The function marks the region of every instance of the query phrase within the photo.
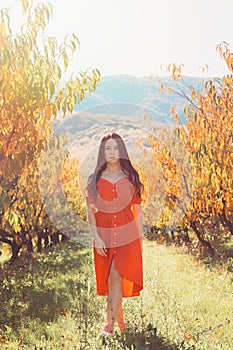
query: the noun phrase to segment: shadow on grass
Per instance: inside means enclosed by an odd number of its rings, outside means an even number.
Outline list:
[[[227,269],[228,271],[232,273],[233,271],[233,248],[232,244],[229,246],[225,246],[220,248],[218,252],[213,256],[209,256],[201,258],[201,259],[205,265],[211,268],[212,267],[219,267],[219,268],[223,267]]]
[[[165,338],[157,334],[157,328],[155,328],[149,324],[146,329],[142,331],[130,329],[122,335],[114,335],[114,338],[108,337],[103,337],[102,341],[103,349],[105,348],[111,347],[112,343],[116,340],[118,340],[118,344],[120,345],[122,349],[129,350],[176,350],[178,349],[195,350],[192,346],[192,348],[181,347],[185,344],[172,344],[168,342]]]
[[[90,251],[72,242],[66,242],[35,257],[20,258],[13,266],[1,267],[0,274],[0,283],[2,287],[0,295],[0,322],[1,326],[9,326],[15,329],[20,325],[21,320],[27,317],[33,319],[38,318],[44,322],[55,320],[60,315],[70,308],[72,301],[80,295],[80,290],[86,290],[87,287],[84,281],[78,281],[77,277],[80,269],[85,269],[85,265],[90,262]]]

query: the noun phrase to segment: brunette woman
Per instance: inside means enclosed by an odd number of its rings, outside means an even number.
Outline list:
[[[103,296],[107,296],[107,309],[106,322],[103,328],[102,335],[108,335],[113,333],[116,322],[121,331],[124,332],[127,326],[124,318],[122,306],[122,297],[128,297],[139,296],[143,286],[142,255],[142,212],[140,204],[142,200],[141,195],[143,189],[143,185],[140,181],[138,173],[133,166],[130,160],[123,140],[118,134],[112,133],[104,137],[101,141],[98,154],[97,164],[93,174],[89,176],[87,188],[87,198],[88,216],[89,222],[93,236],[94,249],[94,259],[96,279],[97,293]]]

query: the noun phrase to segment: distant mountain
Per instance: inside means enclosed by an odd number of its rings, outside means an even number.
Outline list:
[[[140,78],[128,75],[118,75],[114,76],[103,77],[97,87],[94,93],[86,96],[84,100],[80,104],[76,104],[72,115],[66,116],[64,120],[56,120],[55,127],[73,134],[77,132],[87,130],[101,123],[109,121],[115,122],[122,118],[127,123],[141,124],[142,121],[145,117],[152,122],[167,124],[174,124],[168,109],[172,106],[175,106],[179,114],[182,123],[185,123],[185,118],[183,112],[184,107],[187,103],[187,100],[172,92],[168,95],[165,91],[163,95],[159,90],[159,85],[164,84],[177,91],[181,88],[188,92],[188,86],[192,85],[196,89],[201,90],[203,85],[204,80],[196,77],[185,77],[185,85],[181,86],[175,82],[171,77],[162,77],[158,80],[154,79],[151,82],[148,77]]]
[[[125,116],[140,116],[140,112],[147,110],[149,114],[149,119],[153,120],[155,119],[164,122],[172,122],[169,113],[169,107],[172,105],[176,106],[181,116],[182,121],[185,122],[183,115],[182,117],[183,108],[188,102],[172,92],[171,95],[163,94],[159,91],[159,86],[163,83],[176,90],[180,89],[175,81],[169,77],[162,77],[158,80],[154,79],[151,82],[148,77],[140,78],[128,75],[118,75],[113,76],[103,77],[94,93],[86,97],[84,101],[74,107],[76,111],[87,111],[95,114],[108,112],[118,114]],[[182,86],[187,92],[190,85],[198,89],[201,89],[204,80],[196,77],[185,77],[185,85]]]
[[[73,113],[55,121],[55,133],[65,132],[67,136],[69,148],[72,154],[83,161],[88,155],[89,161],[93,162],[94,156],[90,156],[91,153],[96,154],[96,148],[99,143],[101,137],[108,132],[118,132],[126,141],[129,148],[134,152],[135,150],[135,142],[140,140],[146,148],[148,144],[147,135],[152,134],[155,138],[161,129],[170,127],[174,122],[170,116],[169,109],[171,106],[175,106],[183,123],[185,123],[185,118],[182,110],[187,103],[185,99],[174,93],[168,94],[162,94],[159,90],[160,84],[167,84],[171,89],[179,90],[179,86],[169,77],[162,77],[158,80],[154,79],[151,82],[148,77],[140,78],[128,75],[119,75],[113,76],[103,77],[97,87],[94,93],[85,97],[85,100],[75,106]],[[188,91],[188,86],[192,86],[201,91],[204,80],[196,77],[186,77],[182,88]]]

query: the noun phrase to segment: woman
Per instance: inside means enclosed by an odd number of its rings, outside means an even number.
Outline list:
[[[143,286],[142,259],[142,226],[141,193],[143,186],[139,179],[139,175],[132,165],[122,138],[115,132],[104,137],[101,141],[99,149],[97,164],[94,173],[88,178],[87,193],[88,218],[93,236],[94,249],[94,260],[96,277],[97,293],[103,296],[108,296],[106,322],[103,329],[102,335],[108,335],[113,333],[116,320],[119,328],[123,333],[127,325],[124,319],[122,305],[122,297],[128,297],[139,296]]]

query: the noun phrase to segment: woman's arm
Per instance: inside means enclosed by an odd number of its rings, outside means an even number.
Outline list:
[[[99,238],[98,230],[97,229],[96,220],[94,212],[95,205],[93,204],[88,204],[87,208],[88,214],[88,221],[90,225],[93,238],[95,240]]]
[[[143,228],[143,216],[142,209],[140,204],[133,204],[132,206],[132,210],[137,226],[139,233],[141,245],[141,250],[142,248],[142,244]]]
[[[101,239],[98,233],[95,215],[94,212],[95,205],[93,204],[88,204],[87,208],[88,214],[88,219],[90,226],[92,234],[94,241],[95,247],[97,251],[97,253],[105,257],[107,256],[106,252],[107,252],[104,241]]]

